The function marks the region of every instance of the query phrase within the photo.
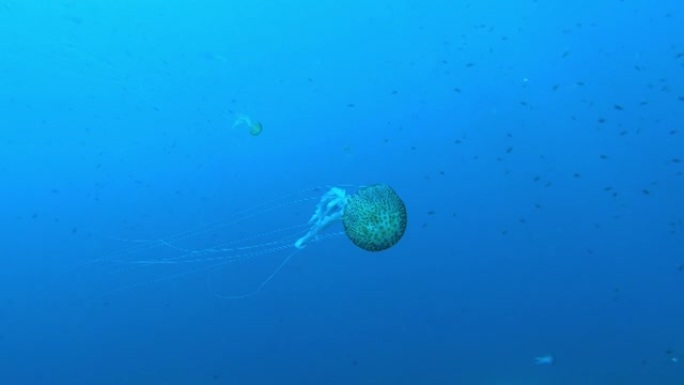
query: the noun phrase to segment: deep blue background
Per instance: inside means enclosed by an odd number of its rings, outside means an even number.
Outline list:
[[[614,385],[684,383],[684,30],[684,7],[680,1],[412,1],[244,0],[48,1],[0,0],[0,261],[0,384],[336,384]],[[406,200],[410,225],[402,242],[384,253],[365,253],[340,237],[313,244],[302,251],[257,296],[237,301],[216,298],[213,289],[232,290],[232,283],[253,288],[291,249],[207,269],[207,262],[193,260],[182,266],[127,264],[165,259],[172,250],[160,246],[140,253],[110,254],[214,221],[228,224],[213,242],[204,235],[186,241],[184,247],[208,248],[239,239],[240,246],[270,242],[274,230],[307,222],[316,201],[279,207],[234,224],[233,213],[319,185],[388,183]],[[246,113],[265,125],[260,137],[232,127],[237,113]],[[554,354],[555,366],[536,366],[534,356]],[[243,254],[234,252],[219,255],[225,262]]]

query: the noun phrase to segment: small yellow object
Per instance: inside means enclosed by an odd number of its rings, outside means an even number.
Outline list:
[[[263,126],[260,122],[254,121],[248,116],[242,114],[238,116],[233,125],[233,129],[234,128],[245,125],[249,129],[249,133],[254,136],[260,135],[263,130]]]

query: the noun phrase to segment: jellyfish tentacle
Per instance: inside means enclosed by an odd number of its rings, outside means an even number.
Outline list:
[[[259,293],[283,268],[300,249],[296,249],[286,257],[253,291],[246,293],[238,295],[226,295],[218,293],[217,291],[213,289],[208,275],[207,277],[207,285],[211,293],[215,296],[220,299],[242,299],[246,298],[251,297]]]
[[[81,263],[64,273],[81,276],[89,282],[92,274],[98,272],[108,279],[92,279],[100,295],[104,296],[198,273],[207,273],[207,283],[211,292],[218,298],[231,299],[247,298],[262,292],[302,248],[318,242],[340,237],[344,234],[358,247],[368,251],[381,251],[394,246],[403,236],[407,222],[406,208],[400,197],[387,185],[360,186],[356,185],[342,185],[338,187],[323,186],[284,195],[183,231],[160,238],[146,239],[129,239],[112,237],[113,240],[134,243],[132,247],[121,249],[105,256]],[[315,209],[310,217],[300,217],[300,206],[312,207],[314,201]],[[219,272],[226,278],[233,274],[237,279],[215,279],[208,275]],[[299,219],[296,224],[291,223],[290,213],[294,211]],[[255,259],[274,255],[278,257],[257,263]],[[267,231],[260,230],[266,221],[274,227]],[[225,234],[240,235],[224,239]],[[250,274],[244,274],[247,270],[237,271],[242,268],[249,269]],[[339,228],[331,229],[336,224]]]

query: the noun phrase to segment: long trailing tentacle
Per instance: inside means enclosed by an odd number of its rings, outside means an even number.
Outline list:
[[[227,295],[218,293],[211,285],[211,281],[207,275],[207,285],[210,292],[216,297],[220,299],[242,299],[247,298],[253,296],[257,294],[275,277],[290,260],[300,249],[296,249],[291,253],[270,273],[268,277],[263,280],[253,291],[247,293],[236,295]]]

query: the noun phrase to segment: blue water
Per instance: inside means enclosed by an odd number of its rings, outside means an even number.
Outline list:
[[[678,1],[416,1],[234,0],[48,1],[0,0],[0,229],[0,384],[164,384],[272,384],[661,385],[684,384],[684,5]],[[279,238],[293,226],[305,226],[326,186],[386,183],[394,188],[408,207],[409,225],[401,242],[380,254],[363,251],[340,235],[339,223],[325,231],[330,236],[297,252]],[[238,300],[220,297],[252,291],[289,255],[290,261],[257,294]],[[240,113],[262,123],[264,132],[254,137],[244,125],[232,126]],[[553,365],[535,365],[535,357],[552,355]]]

